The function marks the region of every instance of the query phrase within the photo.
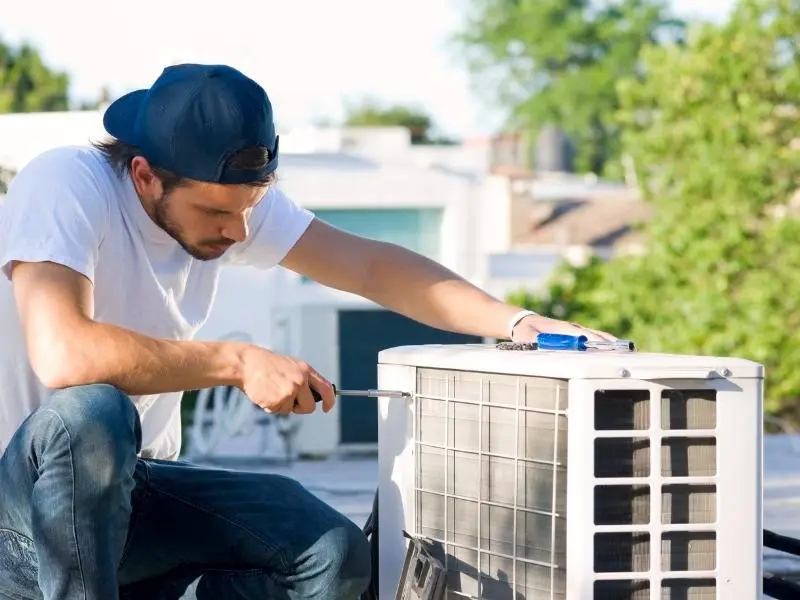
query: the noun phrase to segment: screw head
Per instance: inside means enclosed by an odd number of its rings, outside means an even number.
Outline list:
[[[728,377],[732,374],[731,370],[727,368],[723,368],[721,372],[721,373],[724,377]]]
[[[620,370],[620,376],[624,378],[626,378],[630,376],[630,372],[626,369],[624,369],[624,368]]]

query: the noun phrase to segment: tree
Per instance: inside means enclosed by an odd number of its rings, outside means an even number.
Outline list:
[[[684,23],[669,16],[662,0],[467,0],[469,14],[463,28],[456,37],[457,44],[464,50],[467,63],[483,89],[488,90],[497,102],[510,113],[511,126],[535,134],[546,125],[554,125],[567,132],[576,147],[576,168],[600,174],[610,169],[620,172],[619,128],[612,117],[620,105],[615,87],[619,77],[636,74],[638,68],[640,47],[664,39],[680,39]]]
[[[7,193],[9,184],[16,173],[14,170],[4,167],[0,164],[0,195]]]
[[[39,53],[30,45],[24,43],[17,49],[11,47],[0,40],[0,113],[13,112],[55,111],[68,109],[68,97],[69,79],[66,73],[50,69],[45,66]]]
[[[68,103],[68,89],[69,83],[67,75],[61,72],[53,71],[45,67],[37,51],[25,43],[17,50],[0,41],[0,113],[66,110]],[[0,165],[0,194],[6,193],[8,185],[15,174],[13,170]]]
[[[800,0],[741,0],[726,24],[698,26],[684,46],[646,47],[643,51],[644,78],[628,78],[620,84],[622,144],[633,158],[644,195],[653,205],[655,215],[647,228],[647,249],[642,256],[621,258],[575,270],[566,268],[558,273],[546,302],[565,307],[566,316],[633,338],[643,350],[741,356],[763,363],[767,369],[766,402],[769,413],[797,416],[800,387],[800,336],[800,204],[797,189],[800,179],[800,58],[796,42],[800,24]],[[544,298],[522,298],[531,305],[543,305]]]
[[[345,108],[345,125],[352,126],[403,126],[409,130],[412,144],[436,143],[430,136],[430,131],[433,126],[433,118],[424,111],[413,107],[400,105],[384,105],[373,99],[366,99],[358,103],[347,104]]]

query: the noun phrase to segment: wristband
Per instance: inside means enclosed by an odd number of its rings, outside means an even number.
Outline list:
[[[538,315],[539,314],[529,310],[522,310],[517,313],[510,319],[508,329],[508,335],[509,339],[513,339],[513,332],[517,324],[523,319],[528,316]]]

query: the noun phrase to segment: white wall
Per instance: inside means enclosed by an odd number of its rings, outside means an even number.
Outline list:
[[[281,293],[280,274],[277,270],[266,270],[249,267],[233,267],[222,270],[214,304],[207,321],[197,334],[197,338],[207,340],[222,339],[238,331],[246,332],[252,339],[253,343],[266,347],[272,347],[273,342],[272,323],[273,311],[282,304],[284,299]]]
[[[35,113],[16,113],[0,115],[0,165],[18,170],[37,155],[53,147],[69,145],[80,145],[101,139],[106,135],[102,123],[102,111],[71,111],[69,112]]]
[[[482,254],[499,253],[510,251],[511,246],[511,234],[510,223],[511,213],[510,190],[508,178],[500,175],[489,175],[483,182],[478,212],[480,223],[480,236],[478,242]]]

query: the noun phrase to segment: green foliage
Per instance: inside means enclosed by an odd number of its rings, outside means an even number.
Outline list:
[[[14,170],[4,167],[0,164],[0,194],[4,194],[7,193],[9,183],[16,173]]]
[[[68,109],[68,96],[69,80],[66,73],[55,71],[45,66],[39,53],[30,45],[24,44],[17,49],[11,47],[0,41],[0,113],[13,112],[57,111]]]
[[[595,324],[601,324],[602,328],[616,332],[627,331],[629,325],[613,303],[614,297],[609,295],[604,284],[604,279],[608,271],[606,263],[595,256],[586,266],[574,267],[564,263],[558,268],[549,283],[547,294],[537,294],[522,290],[510,294],[507,300],[511,303],[556,318],[580,321]]]
[[[535,133],[548,124],[557,125],[569,135],[577,148],[576,167],[601,174],[609,167],[616,172],[621,172],[618,161],[620,154],[619,128],[613,117],[619,105],[615,86],[618,78],[636,73],[641,46],[663,38],[680,39],[684,23],[669,16],[663,0],[467,0],[469,12],[463,31],[457,36],[458,44],[464,49],[470,69],[477,75],[481,85],[511,113],[512,126]]]
[[[68,104],[68,78],[66,74],[50,70],[43,63],[37,51],[25,43],[17,50],[0,41],[0,113],[67,110]],[[8,185],[15,174],[13,170],[0,165],[0,194],[6,193]]]
[[[646,200],[654,204],[655,214],[647,229],[647,250],[639,257],[621,257],[581,269],[566,269],[557,275],[547,300],[528,297],[528,303],[554,309],[563,305],[566,317],[634,339],[642,350],[740,356],[761,362],[767,367],[767,410],[772,413],[796,413],[800,388],[800,209],[793,197],[800,182],[800,65],[797,44],[800,21],[800,0],[744,0],[739,3],[728,23],[703,26],[694,30],[685,47],[648,47],[643,50],[644,78],[623,80],[619,87],[624,146],[633,158]]]
[[[444,144],[453,142],[442,138],[435,138],[431,136],[431,131],[434,126],[431,116],[424,111],[410,106],[396,105],[386,106],[374,99],[367,98],[359,103],[345,105],[345,125],[354,126],[402,126],[407,128],[410,132],[412,144]]]

